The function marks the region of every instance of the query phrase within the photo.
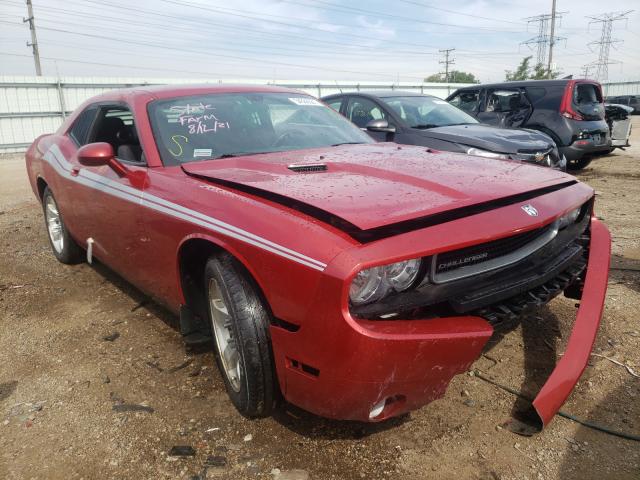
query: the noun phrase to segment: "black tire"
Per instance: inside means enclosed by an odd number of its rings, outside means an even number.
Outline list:
[[[240,413],[248,417],[260,417],[269,416],[275,406],[277,390],[277,381],[274,369],[273,355],[269,333],[270,313],[261,296],[257,287],[242,265],[227,252],[210,257],[206,264],[204,275],[204,290],[207,301],[207,310],[214,340],[214,350],[216,361],[231,400]],[[222,342],[218,340],[214,318],[215,314],[211,299],[219,294],[226,305],[229,321],[227,331],[220,334],[220,338],[228,332],[240,358],[239,374],[232,379],[226,371],[219,346]],[[217,282],[217,287],[210,287],[212,281]],[[211,288],[217,289],[212,296]],[[236,388],[232,387],[235,381]]]
[[[567,171],[577,171],[581,170],[585,168],[590,164],[594,157],[588,156],[580,157],[582,158],[567,161]]]
[[[74,264],[81,263],[85,257],[83,249],[78,245],[68,232],[54,196],[49,187],[45,187],[42,199],[42,204],[47,235],[53,254],[61,263],[68,264]],[[61,244],[55,243],[49,224],[51,213],[47,211],[51,201],[54,206],[57,213],[59,225],[59,235],[61,239]]]

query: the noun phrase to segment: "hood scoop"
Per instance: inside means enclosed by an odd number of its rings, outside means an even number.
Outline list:
[[[322,163],[309,163],[305,164],[291,164],[286,167],[293,172],[300,173],[313,173],[327,171],[328,168],[326,164]]]

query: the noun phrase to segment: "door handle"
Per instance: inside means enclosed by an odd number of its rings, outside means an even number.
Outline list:
[[[71,171],[71,175],[74,176],[78,176],[80,171],[80,168],[76,167],[72,167]]]

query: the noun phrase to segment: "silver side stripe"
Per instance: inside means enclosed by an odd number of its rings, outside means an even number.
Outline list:
[[[314,269],[322,271],[326,268],[326,264],[276,243],[209,216],[163,199],[96,174],[85,169],[80,170],[79,174],[75,176],[71,174],[72,165],[64,156],[57,145],[52,145],[43,158],[61,175],[65,178],[90,188],[96,189],[108,194],[192,223],[220,233],[224,235],[244,242]]]

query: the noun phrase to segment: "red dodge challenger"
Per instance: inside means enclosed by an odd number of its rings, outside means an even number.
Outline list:
[[[180,327],[187,343],[211,342],[230,397],[239,411],[248,416],[268,416],[280,394],[288,401],[320,416],[376,422],[420,407],[443,395],[452,377],[468,370],[496,328],[516,320],[561,293],[581,301],[566,351],[533,403],[540,427],[549,422],[570,393],[586,365],[600,321],[607,286],[610,240],[608,229],[593,215],[594,190],[562,172],[512,161],[487,159],[388,143],[376,143],[351,123],[312,97],[294,90],[257,86],[171,86],[120,90],[89,99],[54,134],[38,137],[26,154],[28,174],[35,194],[41,202],[53,254],[64,264],[97,259],[180,315]]]

